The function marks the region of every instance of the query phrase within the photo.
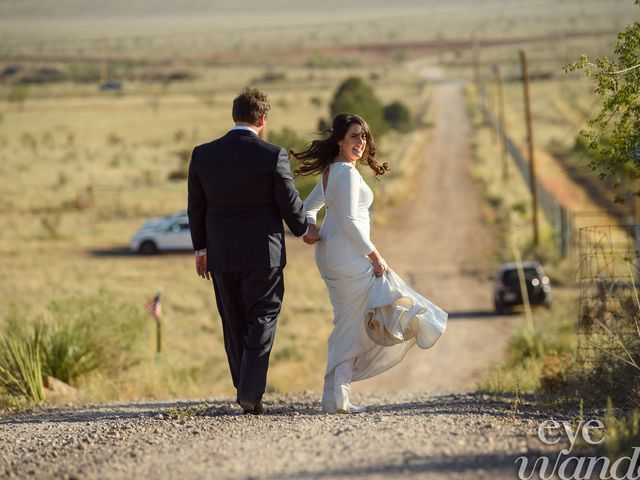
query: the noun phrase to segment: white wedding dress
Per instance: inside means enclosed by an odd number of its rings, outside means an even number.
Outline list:
[[[323,185],[322,176],[304,203],[305,213],[309,223],[315,224],[318,211],[326,205],[326,215],[319,231],[322,240],[315,244],[315,258],[320,273],[327,286],[334,314],[333,329],[328,340],[328,353],[323,400],[325,410],[335,410],[333,388],[347,388],[343,395],[348,397],[348,386],[351,381],[363,380],[383,372],[400,362],[410,348],[416,343],[422,348],[430,348],[446,329],[447,313],[411,289],[392,270],[382,277],[375,277],[371,263],[367,256],[376,248],[370,240],[370,225],[369,208],[373,201],[373,193],[354,166],[345,162],[336,162],[330,165],[326,191]]]

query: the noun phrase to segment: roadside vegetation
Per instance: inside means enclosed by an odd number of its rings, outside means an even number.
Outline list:
[[[636,267],[637,255],[632,252],[621,260],[613,250],[606,253],[605,262],[586,271],[595,278],[581,278],[576,273],[585,268],[577,262],[592,262],[589,251],[582,260],[575,255],[566,263],[576,271],[573,283],[568,276],[564,280],[576,286],[557,293],[553,311],[535,311],[533,325],[524,325],[513,333],[509,344],[506,362],[492,370],[480,384],[480,388],[492,391],[535,394],[540,400],[608,409],[604,418],[607,441],[601,449],[612,458],[631,453],[640,439],[639,401],[640,395],[640,305]],[[616,224],[628,221],[628,216],[616,211],[615,204],[631,209],[637,194],[633,186],[638,177],[637,153],[640,112],[637,100],[640,89],[640,66],[637,55],[640,44],[640,22],[635,22],[620,33],[612,56],[592,60],[585,55],[565,68],[567,72],[583,71],[595,85],[593,95],[580,103],[596,106],[575,115],[567,133],[571,134],[576,127],[582,128],[573,145],[571,138],[559,139],[543,135],[545,149],[561,163],[569,157],[576,162],[571,178],[584,181],[584,186],[603,213],[600,220],[611,221],[609,231],[617,234],[613,241],[631,242]],[[498,229],[502,234],[526,236],[526,217],[522,225],[509,221],[506,230],[504,218],[514,219],[513,197],[529,201],[526,186],[516,180],[501,184],[500,194],[496,195],[498,180],[488,172],[496,168],[496,149],[489,148],[491,133],[476,111],[478,103],[471,92],[470,106],[478,128],[476,132],[476,176],[483,185]],[[610,264],[619,261],[629,274],[611,278]],[[564,81],[565,98],[576,98]],[[549,271],[557,275],[559,259],[551,257],[556,266]],[[540,259],[545,256],[535,249],[528,254]],[[578,211],[586,206],[574,200],[572,207]],[[523,215],[522,209],[516,209],[516,218]],[[512,132],[520,130],[511,123]]]

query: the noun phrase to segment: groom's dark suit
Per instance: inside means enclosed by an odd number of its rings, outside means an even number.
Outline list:
[[[188,214],[194,250],[207,249],[207,269],[212,273],[217,306],[222,320],[225,347],[234,384],[240,401],[259,402],[265,389],[268,363],[284,291],[283,271],[286,261],[283,218],[294,235],[300,236],[305,233],[307,226],[304,216],[302,202],[294,185],[286,150],[261,140],[253,131],[234,129],[219,139],[196,147],[193,152],[189,169],[188,190]]]

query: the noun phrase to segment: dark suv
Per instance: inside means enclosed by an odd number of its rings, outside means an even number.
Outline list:
[[[500,314],[507,312],[509,308],[523,304],[522,292],[517,265],[515,262],[501,264],[499,268],[494,289],[494,304],[496,312]],[[530,305],[543,305],[550,309],[552,303],[551,286],[548,278],[545,274],[540,264],[534,261],[523,261],[522,266]]]

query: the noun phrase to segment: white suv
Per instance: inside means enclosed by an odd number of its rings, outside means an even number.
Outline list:
[[[160,251],[173,250],[191,250],[193,249],[186,209],[182,211],[170,216],[147,220],[140,229],[131,238],[130,248],[132,251],[147,255],[156,253]]]

